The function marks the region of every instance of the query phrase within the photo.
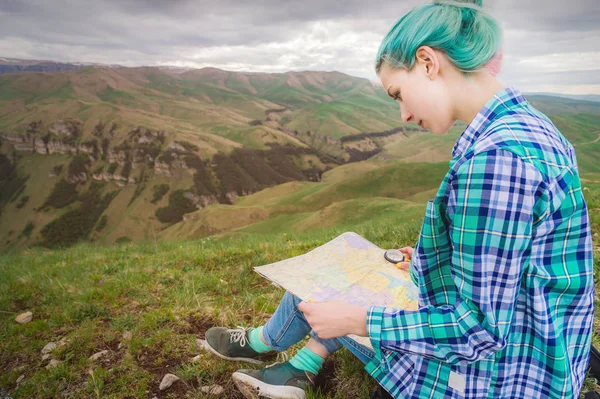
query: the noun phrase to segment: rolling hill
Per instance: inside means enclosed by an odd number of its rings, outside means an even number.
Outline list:
[[[0,78],[0,249],[18,249],[31,245],[62,246],[85,240],[109,243],[128,240],[194,238],[226,233],[239,234],[285,230],[304,231],[383,217],[390,212],[415,216],[415,208],[432,194],[446,169],[452,147],[465,125],[457,124],[447,135],[437,136],[401,123],[397,107],[380,87],[366,80],[335,72],[294,72],[278,74],[228,72],[213,68],[194,70],[84,66],[78,69],[47,73],[32,72],[4,73]],[[599,179],[600,130],[600,104],[550,96],[529,96],[530,102],[548,115],[576,147],[581,171],[589,180]]]

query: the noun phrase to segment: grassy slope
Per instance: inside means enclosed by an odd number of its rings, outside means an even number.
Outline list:
[[[264,232],[275,228],[277,232],[288,227],[302,232],[315,226],[302,220],[320,220],[322,210],[327,207],[337,211],[326,215],[337,223],[344,223],[346,215],[351,215],[353,206],[351,199],[389,197],[419,202],[432,197],[445,171],[454,143],[464,128],[464,124],[458,123],[447,135],[421,134],[387,144],[384,152],[369,160],[336,168],[324,174],[322,183],[294,182],[271,188],[249,196],[239,198],[234,206],[223,208],[208,208],[198,211],[198,219],[182,222],[182,226],[171,227],[159,235],[166,238],[198,237],[223,232],[227,226],[240,232]],[[587,135],[576,129],[565,129],[564,135],[575,144],[582,176],[592,180],[599,171],[596,160],[600,149],[600,142],[585,142]],[[222,212],[223,220],[213,224],[215,217],[206,216],[226,208],[228,212]],[[365,218],[378,218],[377,208],[372,208],[372,212],[366,214]],[[565,117],[569,120],[581,118],[580,114]],[[551,103],[545,102],[544,107],[549,108]],[[369,209],[365,202],[364,208]]]
[[[234,230],[239,233],[294,231],[306,231],[325,227],[342,226],[362,221],[385,219],[390,213],[414,218],[414,202],[403,200],[426,191],[433,194],[447,169],[447,163],[412,163],[386,162],[378,165],[373,160],[360,163],[344,165],[325,173],[322,182],[291,182],[267,189],[245,197],[240,197],[233,206],[211,205],[196,212],[188,220],[180,222],[161,232],[158,237],[167,239],[194,238]]]
[[[18,171],[21,176],[25,176],[29,175],[25,189],[19,198],[27,196],[30,197],[22,208],[17,208],[18,199],[4,208],[4,211],[0,217],[3,232],[6,232],[6,238],[11,240],[13,245],[26,245],[27,240],[19,235],[24,226],[30,221],[34,224],[34,229],[32,233],[32,239],[35,239],[40,229],[56,217],[66,211],[65,209],[57,211],[46,212],[35,212],[34,209],[38,208],[46,201],[47,195],[51,192],[57,179],[48,178],[48,174],[56,165],[65,165],[63,169],[67,167],[69,158],[65,155],[57,155],[51,157],[33,154],[18,164]]]
[[[398,212],[387,212],[388,217],[367,222],[359,217],[345,226],[295,234],[291,229],[278,233],[233,235],[192,241],[153,242],[106,247],[85,244],[61,251],[30,249],[20,254],[0,256],[3,278],[0,282],[0,373],[0,387],[12,391],[15,398],[90,397],[151,397],[158,392],[159,381],[166,372],[175,373],[183,379],[166,392],[178,397],[203,398],[198,386],[217,383],[225,387],[225,398],[240,398],[230,380],[231,373],[243,365],[230,363],[198,350],[194,341],[211,325],[254,326],[264,323],[274,311],[283,293],[253,272],[252,267],[299,255],[335,237],[345,230],[354,230],[384,248],[414,245],[419,232],[419,221],[409,221],[401,208]],[[366,398],[375,384],[362,369],[360,362],[343,349],[328,359],[320,385],[326,392],[309,394],[309,398]],[[600,184],[586,183],[584,190],[590,211],[594,232],[600,231]],[[66,338],[69,342],[55,351],[52,356],[62,362],[57,368],[47,370],[39,352],[46,343]],[[30,324],[20,325],[13,321],[15,313],[32,310],[35,318]],[[383,197],[374,201],[375,206],[390,210],[403,201]],[[111,350],[106,362],[91,362],[88,357],[104,348]],[[351,200],[354,211],[361,212],[361,200]],[[585,390],[597,388],[591,379],[587,379]],[[22,373],[25,378],[16,391],[15,381]],[[600,257],[596,257],[595,272],[600,272]],[[593,338],[595,345],[600,344],[596,327]],[[126,331],[132,333],[132,339],[123,338]],[[292,353],[300,347],[301,343],[290,349]],[[195,363],[192,358],[199,353],[200,357]],[[595,247],[600,246],[596,236]]]

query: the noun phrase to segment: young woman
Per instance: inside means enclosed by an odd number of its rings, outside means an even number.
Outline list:
[[[208,346],[216,355],[227,359],[257,362],[265,354],[282,351],[311,334],[309,342],[293,359],[258,370],[238,370],[232,377],[246,397],[303,398],[306,389],[311,386],[325,357],[344,345],[365,363],[365,368],[393,398],[577,398],[588,366],[593,316],[592,242],[588,215],[581,188],[574,149],[545,115],[533,108],[515,88],[505,88],[495,77],[500,61],[501,32],[496,21],[482,9],[482,0],[470,1],[439,1],[413,9],[399,20],[384,38],[377,55],[376,69],[385,90],[399,104],[403,122],[413,122],[437,134],[444,134],[459,119],[469,125],[455,143],[448,171],[434,199],[428,202],[421,233],[415,248],[401,249],[412,255],[410,265],[405,264],[419,290],[419,309],[415,311],[377,307],[366,309],[338,301],[306,304],[287,292],[272,318],[262,327],[251,329],[211,328],[206,335]],[[351,333],[370,337],[374,351],[344,337]]]

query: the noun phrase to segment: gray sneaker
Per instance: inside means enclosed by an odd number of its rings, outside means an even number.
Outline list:
[[[306,390],[315,386],[315,375],[309,372],[295,368],[287,361],[282,363],[276,363],[266,367],[261,370],[252,370],[244,369],[236,371],[232,376],[233,380],[237,387],[244,396],[249,399],[267,398],[278,399],[306,399]]]
[[[213,327],[205,332],[205,348],[219,357],[223,359],[235,361],[241,361],[259,365],[263,364],[267,361],[273,361],[277,355],[277,351],[271,351],[264,353],[260,353],[251,348],[249,342],[249,332],[254,328],[247,328],[239,327],[236,329],[230,329],[222,327]]]

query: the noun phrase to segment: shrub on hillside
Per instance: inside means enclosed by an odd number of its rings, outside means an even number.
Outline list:
[[[62,179],[56,183],[52,191],[48,197],[45,202],[40,208],[41,209],[47,206],[50,206],[56,209],[60,209],[74,202],[78,199],[78,194],[76,188],[77,184],[68,183],[66,180]]]
[[[178,153],[174,150],[168,150],[164,152],[158,157],[159,162],[165,163],[169,165],[175,160],[174,154]]]
[[[287,182],[291,180],[276,172],[265,160],[265,153],[261,151],[257,151],[250,149],[237,149],[232,153],[232,157],[241,168],[246,171],[252,171],[252,177],[258,184],[262,188]]]
[[[29,198],[29,196],[22,196],[19,200],[19,201],[16,206],[17,209],[19,209],[23,207],[27,202]]]
[[[362,151],[358,149],[352,148],[346,148],[346,152],[350,155],[348,162],[357,162],[365,160],[383,151],[379,148],[369,151]]]
[[[190,155],[183,158],[189,168],[195,169],[194,177],[193,178],[194,182],[194,186],[196,194],[201,195],[210,195],[217,194],[211,173],[205,162],[200,159],[197,155]]]
[[[23,192],[26,187],[26,182],[30,176],[22,177],[18,175],[16,167],[16,159],[12,161],[4,155],[0,153],[0,213],[4,204],[14,201]]]
[[[155,143],[141,143],[143,144],[138,144],[136,148],[138,154],[142,156],[148,155],[152,160],[156,159],[160,153],[161,149],[159,145]]]
[[[118,163],[111,163],[108,168],[107,173],[112,174],[114,174],[117,169],[119,165]]]
[[[217,190],[216,190],[212,180],[212,177],[209,170],[204,168],[195,172],[193,177],[194,185],[194,189],[197,195],[208,195],[217,194]]]
[[[14,193],[10,199],[10,201],[11,203],[15,201],[23,192],[27,186],[24,184],[20,186]]]
[[[102,137],[105,126],[105,124],[101,121],[99,121],[94,128],[92,134],[97,137]]]
[[[184,161],[187,167],[193,169],[200,170],[198,169],[203,169],[205,166],[204,162],[196,155],[188,155],[184,157]]]
[[[33,230],[34,226],[33,222],[31,221],[29,221],[21,233],[21,236],[25,237],[28,239],[29,239]]]
[[[113,122],[109,130],[109,133],[112,137],[116,131],[117,127],[118,127],[116,123]]]
[[[256,191],[259,187],[258,183],[256,182],[248,172],[235,163],[233,153],[232,156],[224,154],[216,154],[213,159],[215,166],[215,172],[221,184],[221,189],[223,193],[235,192],[239,195]]]
[[[294,180],[305,180],[305,176],[303,174],[295,164],[291,160],[287,153],[279,146],[270,149],[267,153],[265,157],[268,164],[281,175]]]
[[[159,185],[155,185],[153,188],[153,196],[152,203],[156,203],[161,200],[164,196],[169,190],[169,185],[167,184],[161,184]]]
[[[127,161],[124,165],[121,171],[121,176],[125,177],[123,178],[128,178],[130,174],[132,167],[132,163],[129,161]]]
[[[126,152],[132,149],[131,143],[129,141],[125,141],[120,144],[114,147],[114,150]]]
[[[61,171],[62,173],[63,165],[62,164],[54,166],[52,170],[52,174],[54,174],[56,176],[60,175]]]
[[[78,176],[83,173],[87,173],[87,168],[91,163],[90,159],[86,155],[78,154],[74,156],[69,165],[67,175],[72,178],[73,177]]]
[[[139,196],[145,190],[146,186],[145,182],[147,181],[147,178],[145,174],[145,168],[142,168],[141,175],[140,173],[139,180],[136,185],[136,188],[128,204],[128,206],[132,204]]]
[[[49,247],[66,247],[88,238],[90,233],[105,210],[119,192],[115,191],[102,195],[101,190],[106,185],[102,182],[93,181],[89,190],[80,196],[81,204],[78,208],[68,212],[43,227],[41,231],[42,237],[42,245]]]
[[[107,223],[107,217],[106,215],[102,215],[99,220],[97,224],[95,229],[96,231],[100,231],[103,230]]]
[[[192,201],[184,196],[184,190],[178,190],[171,193],[169,197],[169,203],[167,207],[157,209],[155,214],[160,222],[172,224],[183,220],[183,215],[197,210],[196,207]]]

